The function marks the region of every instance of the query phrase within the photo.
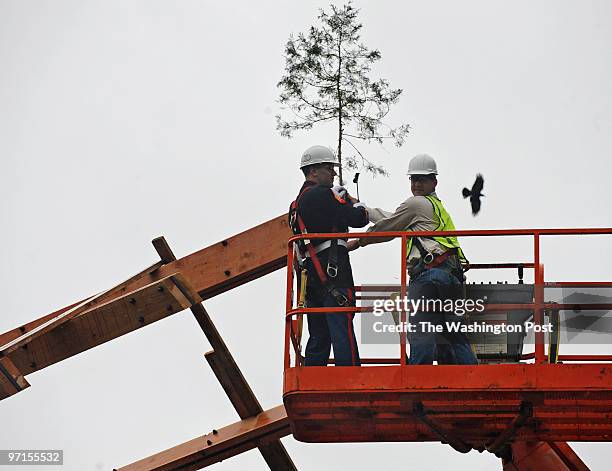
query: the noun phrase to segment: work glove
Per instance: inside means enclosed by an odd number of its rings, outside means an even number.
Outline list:
[[[348,193],[346,189],[342,186],[338,185],[334,185],[331,189],[335,196],[340,198],[345,199]]]

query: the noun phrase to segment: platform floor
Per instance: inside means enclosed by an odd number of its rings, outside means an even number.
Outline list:
[[[445,441],[440,434],[460,439],[474,448],[482,449],[508,430],[513,422],[517,427],[512,439],[516,441],[612,441],[612,365],[592,364],[505,364],[501,365],[455,366],[293,367],[284,372],[284,402],[294,436],[297,440],[309,442],[424,441]]]

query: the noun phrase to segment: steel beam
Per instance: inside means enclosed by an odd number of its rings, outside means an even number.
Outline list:
[[[284,407],[281,405],[252,417],[219,429],[149,457],[120,468],[114,471],[179,471],[197,470],[278,439],[291,433],[288,419]]]

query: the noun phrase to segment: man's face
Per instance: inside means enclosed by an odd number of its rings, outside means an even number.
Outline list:
[[[326,163],[316,166],[311,172],[312,178],[317,184],[328,187],[333,187],[334,183],[334,178],[337,174],[334,165]]]
[[[437,184],[437,181],[435,175],[410,175],[411,191],[414,196],[426,196],[434,192]]]

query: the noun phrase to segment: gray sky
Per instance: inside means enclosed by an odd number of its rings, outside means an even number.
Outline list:
[[[0,155],[4,164],[0,177],[3,260],[0,277],[5,294],[0,326],[1,333],[119,282],[158,259],[149,240],[164,234],[179,257],[285,212],[302,181],[297,166],[301,152],[312,144],[334,145],[334,128],[320,128],[289,141],[277,135],[273,118],[278,111],[276,84],[283,71],[282,51],[289,34],[306,30],[325,1],[210,2],[206,1],[38,1],[0,0]],[[439,194],[459,228],[612,227],[609,192],[612,114],[612,5],[606,1],[483,1],[359,2],[365,44],[382,50],[383,58],[372,72],[405,91],[388,118],[393,125],[408,121],[413,128],[403,149],[364,147],[370,159],[385,164],[392,176],[387,179],[362,176],[359,193],[368,204],[393,210],[407,195],[406,165],[411,155],[427,151],[439,161]],[[28,376],[31,388],[0,403],[0,448],[63,448],[67,470],[103,470],[132,462],[232,422],[238,418],[202,356],[210,347],[187,311]],[[265,409],[281,403],[284,271],[277,272],[204,303]],[[494,470],[499,460],[488,454],[461,455],[440,444],[302,444],[289,437],[283,440],[300,470],[364,469],[395,466],[423,470],[449,469]],[[588,240],[590,258],[584,257],[585,244],[578,238],[545,240],[542,250],[548,280],[612,280],[608,238]],[[389,244],[359,250],[352,258],[358,282],[396,282],[399,271],[398,247]],[[464,248],[473,262],[531,258],[529,241],[464,241]],[[477,171],[485,175],[483,213],[473,219],[459,189],[472,182]],[[592,469],[608,468],[609,444],[575,444],[575,449]],[[216,469],[266,469],[256,450],[216,465]],[[497,280],[500,276],[476,274],[471,280]]]

